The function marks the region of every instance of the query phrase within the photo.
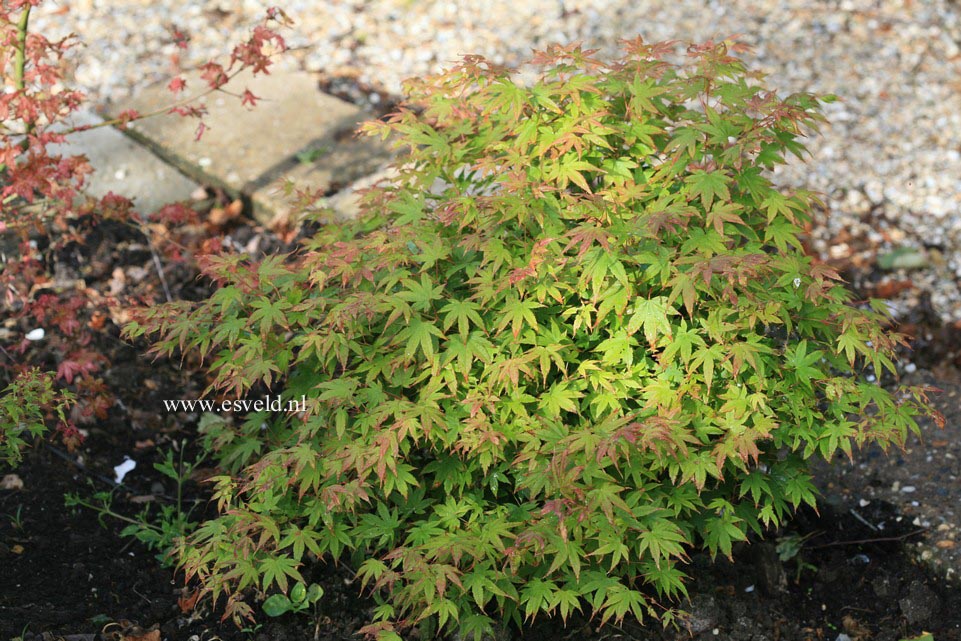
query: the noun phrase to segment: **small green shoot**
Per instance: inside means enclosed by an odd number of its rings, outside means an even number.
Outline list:
[[[281,593],[274,594],[263,602],[262,609],[269,617],[278,617],[290,612],[298,613],[306,610],[320,600],[324,594],[322,587],[316,584],[311,584],[308,588],[303,582],[297,582],[290,591],[289,596]]]

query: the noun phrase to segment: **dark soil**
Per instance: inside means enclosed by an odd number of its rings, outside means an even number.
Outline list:
[[[90,496],[95,491],[112,489],[113,467],[130,455],[138,464],[115,494],[114,509],[128,515],[170,499],[172,484],[152,467],[163,451],[190,438],[196,417],[164,413],[162,399],[198,397],[203,386],[202,374],[185,372],[172,364],[151,361],[118,339],[116,327],[107,326],[99,346],[111,359],[104,377],[119,400],[106,419],[88,427],[89,436],[78,451],[70,454],[50,444],[33,448],[16,472],[24,488],[0,492],[0,641],[35,639],[138,641],[259,641],[357,638],[355,632],[370,621],[371,606],[347,569],[328,566],[309,568],[310,578],[322,584],[326,593],[314,615],[289,615],[271,621],[261,614],[260,623],[243,630],[219,620],[221,614],[203,603],[192,611],[177,604],[185,594],[181,579],[138,542],[118,535],[126,524],[109,518],[100,523],[93,510],[64,507],[65,492]],[[961,641],[961,589],[943,584],[913,562],[906,550],[913,528],[905,518],[902,527],[892,505],[874,500],[860,515],[867,521],[891,523],[882,537],[846,511],[802,511],[787,530],[736,550],[735,561],[695,556],[690,567],[690,601],[680,605],[689,612],[679,630],[628,622],[600,627],[589,621],[538,621],[512,636],[525,639],[729,639],[737,641],[846,641],[898,641],[929,630],[937,641]],[[125,232],[114,231],[90,249],[106,279],[115,265],[131,259],[120,252],[103,252],[104,247],[122,247]],[[938,344],[938,337],[953,335],[938,328],[917,331],[925,340],[918,364],[932,367],[937,354],[957,353],[955,345]],[[168,271],[175,297],[198,298],[206,286],[194,280],[189,268]],[[209,509],[203,485],[192,481],[186,485],[186,503],[197,506],[197,515]],[[774,545],[804,539],[799,555],[782,563]],[[230,232],[242,241],[254,232],[243,226]]]
[[[85,472],[48,449],[37,449],[17,472],[25,484],[22,490],[0,492],[0,565],[4,569],[0,591],[0,639],[51,639],[63,635],[71,641],[134,639],[159,628],[162,640],[278,640],[349,639],[369,620],[370,603],[359,595],[359,588],[344,568],[313,567],[313,578],[322,584],[326,592],[316,616],[292,615],[240,630],[204,607],[185,615],[177,604],[182,592],[181,582],[138,543],[117,536],[123,524],[109,521],[102,527],[93,511],[64,509],[64,492],[85,492],[91,471],[108,467],[133,450],[134,435],[106,429],[84,447]],[[909,559],[902,548],[913,527],[886,527],[883,539],[849,514],[835,514],[828,505],[819,515],[803,511],[788,531],[737,550],[735,562],[697,556],[692,563],[685,629],[665,631],[631,622],[598,628],[589,622],[538,622],[514,637],[529,639],[723,639],[761,641],[837,639],[842,632],[852,639],[894,641],[929,630],[938,641],[961,641],[961,590],[941,584]],[[149,473],[149,455],[140,454],[137,472],[130,473],[128,498],[149,489],[161,476]],[[798,556],[782,564],[773,545],[790,536],[808,537]],[[860,513],[866,520],[896,522],[890,505],[872,501],[872,510]],[[116,507],[124,509],[124,492],[120,492]]]

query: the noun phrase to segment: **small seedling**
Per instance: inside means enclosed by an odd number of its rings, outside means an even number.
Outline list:
[[[119,533],[124,537],[132,536],[157,553],[157,559],[164,563],[171,562],[168,553],[174,546],[175,541],[196,528],[197,523],[190,518],[197,503],[187,506],[183,496],[184,483],[206,458],[202,454],[192,462],[184,462],[184,448],[186,443],[182,441],[177,448],[177,459],[172,451],[167,451],[162,462],[154,463],[154,468],[176,483],[176,494],[174,502],[159,505],[159,512],[148,504],[135,518],[122,515],[113,508],[115,490],[95,492],[89,500],[77,494],[67,494],[65,498],[67,507],[81,506],[96,511],[101,525],[106,527],[104,516],[129,524]]]
[[[9,520],[12,526],[16,530],[20,531],[23,529],[22,506],[23,505],[19,505],[16,510],[13,514],[9,515]]]
[[[329,152],[329,147],[319,147],[298,152],[296,155],[297,160],[302,164],[306,165],[310,165],[316,162],[327,153]]]
[[[303,612],[316,603],[324,594],[323,588],[316,584],[311,584],[308,588],[303,582],[298,582],[290,591],[289,596],[281,593],[274,594],[263,602],[262,609],[268,616],[275,617],[281,616],[289,612]]]
[[[792,560],[796,563],[795,583],[799,583],[804,570],[817,571],[817,567],[801,558],[800,554],[803,549],[805,544],[815,533],[810,533],[803,536],[795,533],[779,538],[776,547],[776,551],[782,564]]]

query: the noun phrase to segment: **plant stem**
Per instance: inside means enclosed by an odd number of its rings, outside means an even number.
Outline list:
[[[81,499],[78,494],[75,499],[75,504],[93,511],[98,512],[102,515],[108,516],[127,523],[140,526],[144,528],[159,532],[159,528],[148,524],[144,521],[140,521],[114,512],[107,504],[101,501],[101,505],[98,506],[84,499]]]
[[[29,21],[31,8],[31,4],[25,4],[22,11],[17,27],[17,47],[15,53],[15,89],[22,94],[25,90],[26,84],[25,72],[26,66],[26,44],[29,26]],[[34,127],[34,122],[26,122],[25,136],[21,144],[22,151],[26,152],[29,147],[29,136]]]
[[[183,518],[182,501],[182,492],[184,476],[183,458],[184,452],[184,447],[186,442],[185,440],[180,443],[179,459],[176,482],[177,486],[176,503],[178,517]]]

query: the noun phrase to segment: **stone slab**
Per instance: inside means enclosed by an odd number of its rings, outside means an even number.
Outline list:
[[[189,179],[145,148],[112,127],[100,127],[70,135],[64,144],[52,146],[50,151],[64,155],[85,155],[95,172],[87,178],[84,192],[99,198],[111,192],[133,199],[135,210],[145,215],[167,204],[188,200],[198,187],[197,183]],[[72,114],[66,126],[95,125],[104,121],[89,110]]]
[[[332,146],[323,146],[316,148],[317,158],[307,162],[295,158],[295,164],[285,173],[256,190],[252,195],[254,211],[269,212],[276,221],[286,221],[292,218],[291,204],[293,196],[287,196],[284,185],[289,179],[300,189],[320,190],[324,197],[351,191],[357,183],[372,175],[378,175],[387,159],[384,145],[378,140],[352,136],[340,142],[333,142]],[[341,217],[353,218],[353,210],[348,214],[337,210]]]
[[[263,223],[272,223],[290,213],[279,186],[288,174],[302,187],[329,192],[386,159],[385,146],[354,141],[353,132],[368,116],[358,107],[319,91],[314,75],[295,71],[278,71],[268,75],[240,74],[224,88],[232,94],[241,94],[246,88],[261,99],[255,108],[245,106],[236,95],[214,92],[197,100],[208,110],[203,120],[207,127],[200,141],[196,140],[198,120],[173,114],[165,114],[141,121],[128,128],[128,132],[198,182],[220,187],[234,197],[244,196],[254,203],[254,215]],[[131,100],[113,107],[116,113],[130,108],[145,114],[170,105],[174,98],[163,82],[148,88]],[[186,95],[201,93],[207,85],[197,76],[187,76]],[[330,150],[309,167],[297,159],[316,150]]]
[[[325,199],[324,205],[335,212],[340,219],[354,219],[360,214],[361,192],[374,186],[381,182],[388,183],[396,177],[397,171],[392,167],[386,167],[377,170],[355,181],[349,185],[339,190],[331,196]]]

